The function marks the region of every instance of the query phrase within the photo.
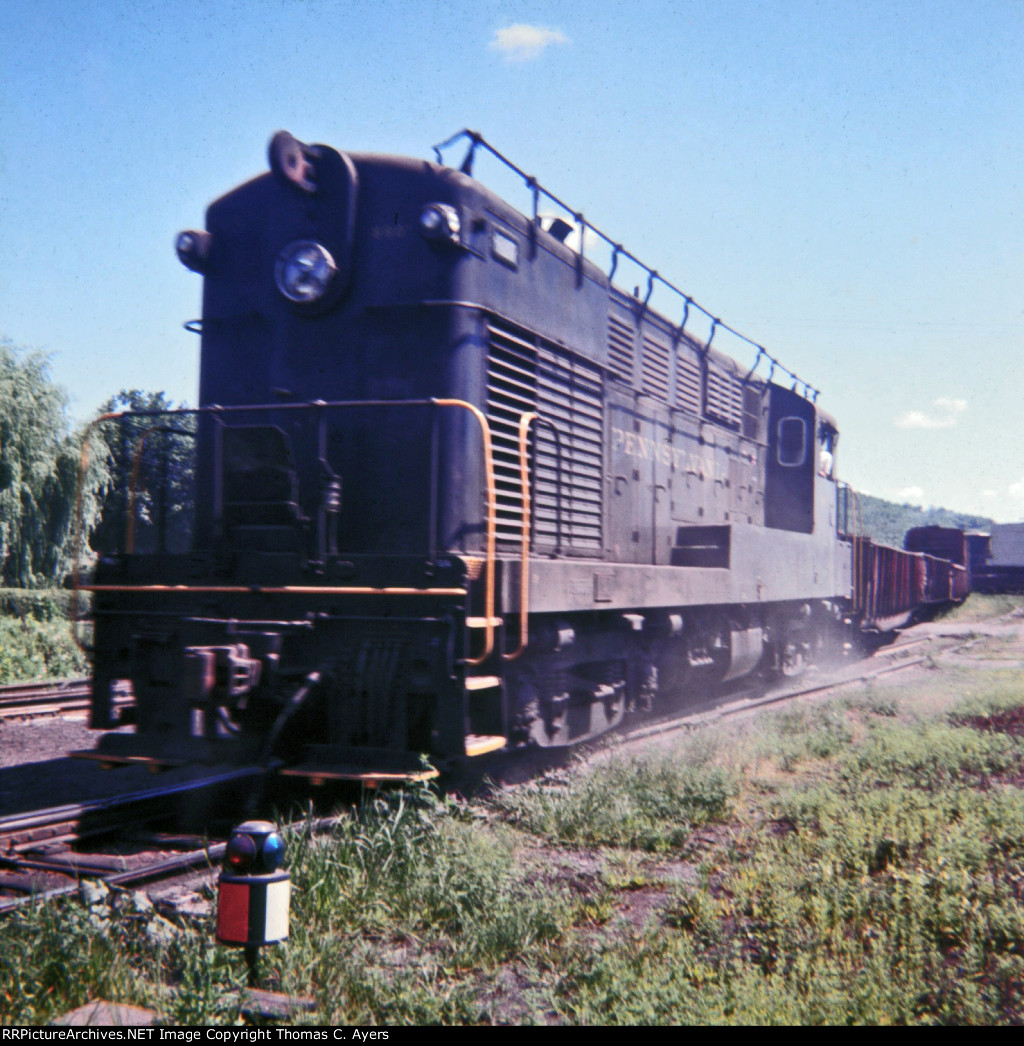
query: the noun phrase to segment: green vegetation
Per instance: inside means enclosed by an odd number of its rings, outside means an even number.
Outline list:
[[[89,552],[78,536],[75,516],[84,429],[74,432],[66,415],[67,393],[50,379],[47,353],[20,349],[0,338],[0,684],[86,673],[85,657],[73,641],[70,629],[70,593],[55,587],[64,583],[79,552]],[[147,443],[148,452],[142,462],[135,506],[140,548],[153,546],[158,535],[168,546],[180,550],[186,542],[191,508],[191,440],[187,432],[157,433]],[[119,433],[115,427],[93,434],[80,500],[82,529],[95,549],[104,541],[116,548],[125,532],[126,493],[130,485],[132,455],[143,425],[137,421],[129,431]],[[151,393],[125,391],[108,401],[105,410],[166,410],[173,406],[162,393]],[[188,418],[180,427],[190,429]]]
[[[902,548],[905,534],[910,528],[931,525],[953,527],[966,530],[988,530],[994,522],[990,518],[961,513],[938,507],[925,508],[908,504],[901,505],[862,493],[860,500],[863,533],[879,543]]]
[[[989,594],[973,593],[967,601],[943,615],[942,621],[962,623],[982,621],[997,617],[1005,617],[1021,610],[1021,596],[1009,594]]]
[[[75,496],[79,463],[80,435],[71,432],[66,415],[66,392],[50,380],[46,353],[18,351],[8,340],[0,340],[0,586],[32,587],[59,579],[70,566],[73,538]],[[106,479],[102,460],[93,463],[82,502],[84,525],[90,526],[99,510],[99,496]]]
[[[0,618],[0,684],[84,676],[88,670],[86,656],[74,642],[68,622],[40,622],[30,618],[20,621],[8,618]]]
[[[91,548],[119,548],[124,535],[127,501],[132,481],[134,452],[146,438],[135,491],[135,514],[145,541],[162,537],[168,547],[179,549],[186,545],[191,518],[193,467],[192,419],[177,419],[173,426],[158,417],[105,424],[92,431],[84,480],[79,492],[79,473],[86,428],[73,429],[67,416],[67,392],[51,379],[47,353],[23,350],[0,337],[0,589],[58,586],[69,572],[76,554],[87,550],[80,537],[89,538]],[[106,403],[102,411],[168,411],[175,405],[162,394],[125,389]]]
[[[139,390],[123,390],[103,405],[101,415],[129,411],[139,415],[102,423],[92,451],[103,456],[109,481],[104,490],[101,516],[95,520],[89,535],[89,547],[102,553],[123,549],[130,503],[134,525],[134,545],[136,552],[188,551],[194,507],[194,416],[169,416],[175,405],[163,392],[151,393]]]
[[[0,588],[0,684],[82,676],[89,670],[86,656],[74,640],[70,621],[71,593],[64,590],[33,589],[29,590]]]
[[[670,754],[659,757],[615,758],[592,769],[550,775],[537,783],[494,795],[492,807],[510,823],[555,843],[575,845],[610,845],[655,852],[684,846],[697,826],[722,819],[728,813],[735,786],[731,773],[710,763],[713,752],[690,745],[685,762]]]
[[[290,941],[265,953],[265,985],[315,999],[314,1023],[712,1023],[735,1024],[1012,1023],[1024,1018],[1024,677],[1018,668],[939,668],[924,681],[786,709],[741,723],[706,728],[641,757],[614,751],[472,804],[421,791],[369,797],[325,835],[314,834],[307,823],[289,831],[289,863],[294,885]],[[128,893],[19,912],[6,920],[0,964],[0,1020],[13,1023],[40,1022],[95,997],[151,1006],[172,1021],[237,1020],[245,971],[240,953],[213,945],[212,917],[169,923]]]

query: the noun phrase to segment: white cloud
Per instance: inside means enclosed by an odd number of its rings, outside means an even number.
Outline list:
[[[897,427],[910,429],[917,428],[925,429],[948,428],[956,425],[960,414],[968,408],[966,400],[941,397],[933,401],[932,406],[936,409],[929,413],[915,410],[906,412],[895,421]]]
[[[1024,499],[1024,478],[1022,480],[1010,485],[1007,491],[1012,498]]]
[[[489,45],[490,49],[500,51],[508,62],[523,62],[535,60],[551,45],[571,43],[569,39],[560,31],[544,27],[519,23],[497,30]]]
[[[927,415],[919,411],[909,411],[896,420],[895,424],[899,427],[904,428],[928,428],[935,427]]]
[[[934,405],[943,410],[947,410],[955,414],[959,414],[967,409],[967,401],[962,399],[957,399],[941,397],[933,401]]]
[[[924,490],[918,486],[912,486],[901,489],[898,493],[898,497],[907,501],[920,501],[924,495]]]

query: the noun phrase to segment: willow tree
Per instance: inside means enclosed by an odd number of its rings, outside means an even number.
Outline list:
[[[51,379],[47,352],[21,350],[6,339],[0,339],[0,586],[30,587],[58,583],[70,566],[79,460],[80,434],[72,431],[67,415],[67,393]],[[86,527],[95,517],[98,496],[106,480],[101,464],[92,468],[83,503]]]

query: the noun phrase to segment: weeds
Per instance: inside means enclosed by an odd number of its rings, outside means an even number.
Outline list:
[[[591,770],[580,766],[569,772],[496,795],[493,802],[510,824],[561,843],[583,845],[616,845],[658,852],[686,843],[696,826],[727,817],[737,787],[729,771],[706,762],[689,763],[666,756],[662,758],[616,758]]]
[[[1020,595],[1004,594],[990,595],[978,593],[973,593],[966,602],[943,615],[941,620],[952,623],[965,623],[978,622],[1000,616],[1006,616],[1020,611],[1024,603]]]
[[[87,668],[87,662],[84,654],[74,642],[67,622],[37,620],[31,617],[20,619],[0,617],[0,684],[6,683],[85,675]]]
[[[0,589],[0,684],[81,675],[87,671],[87,662],[84,654],[74,641],[69,620],[70,593],[62,590],[40,590]]]
[[[402,794],[366,803],[355,817],[342,819],[331,836],[297,847],[297,859],[291,863],[296,895],[292,949],[320,981],[335,979],[334,967],[319,960],[324,939],[378,939],[382,957],[413,942],[415,954],[423,947],[457,970],[476,964],[491,965],[558,938],[572,922],[572,905],[562,889],[526,882],[512,834],[502,829],[481,832],[477,824],[462,821],[456,807],[423,794],[415,804]]]

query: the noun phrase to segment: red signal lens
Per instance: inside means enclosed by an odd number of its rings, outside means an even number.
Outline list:
[[[226,850],[226,861],[235,872],[245,872],[253,865],[257,852],[256,842],[250,835],[236,834],[229,840]]]

